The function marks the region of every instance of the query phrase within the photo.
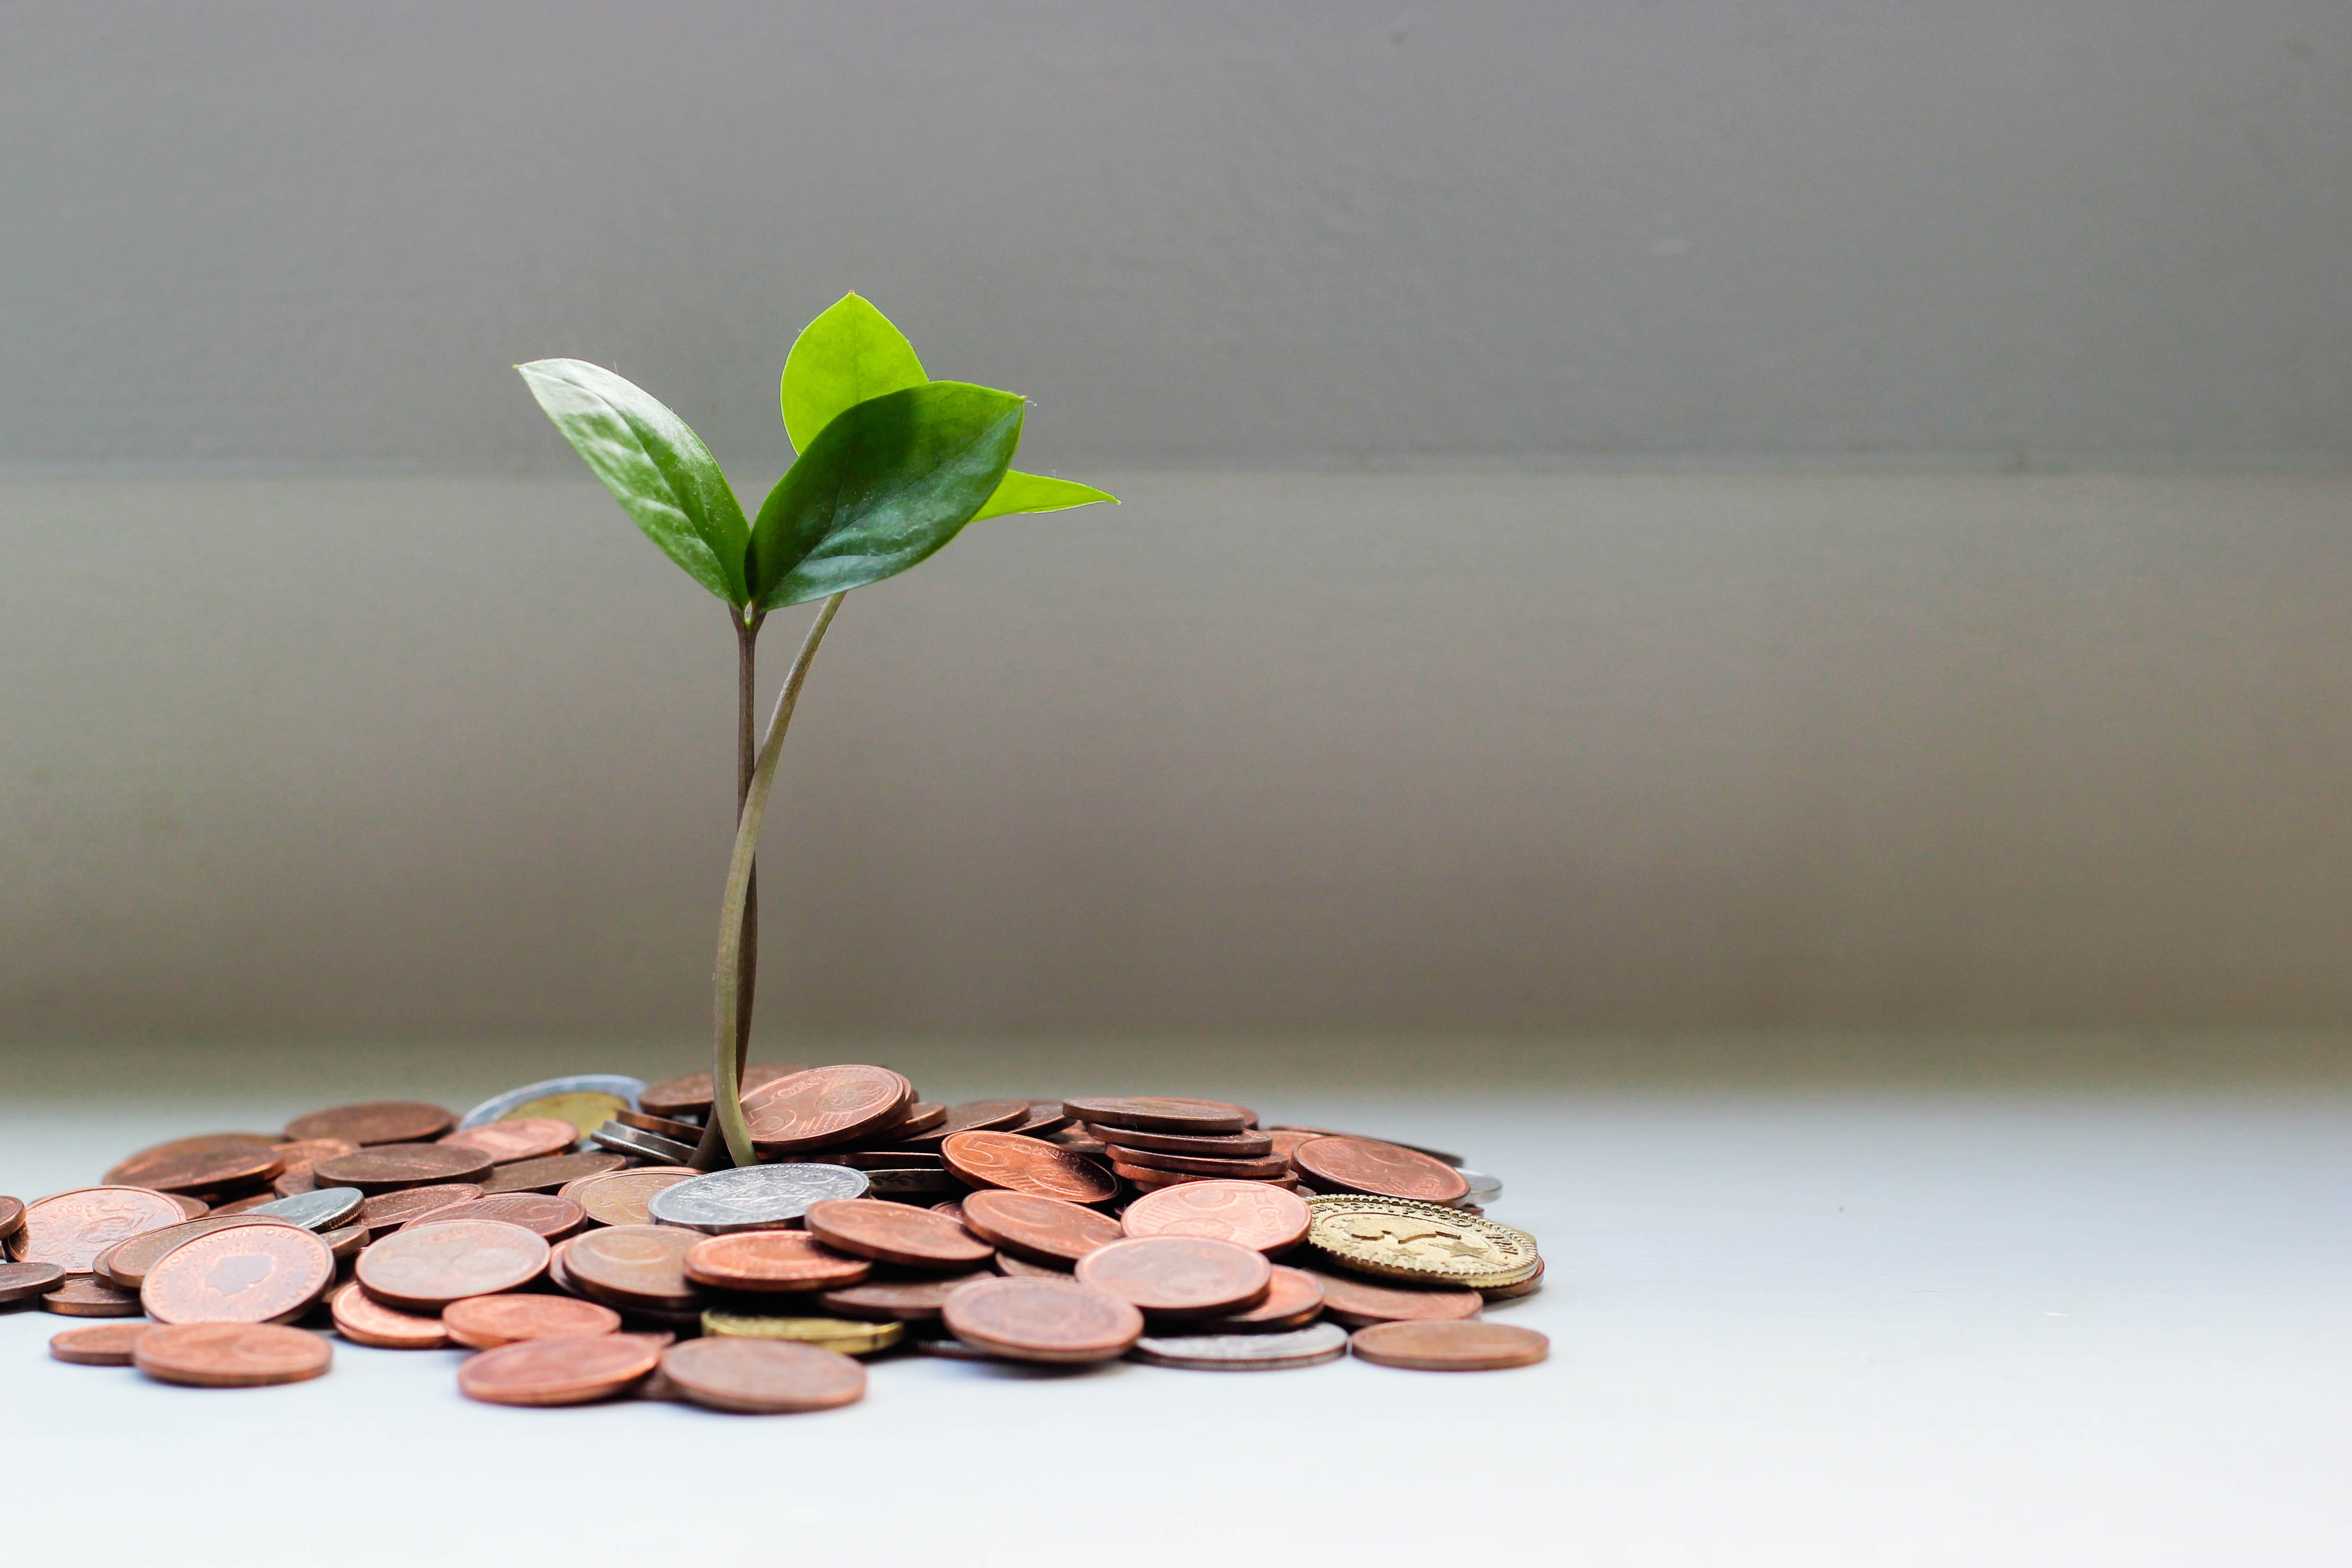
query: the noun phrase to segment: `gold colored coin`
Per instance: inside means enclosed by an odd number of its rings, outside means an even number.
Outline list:
[[[536,1118],[551,1118],[568,1121],[585,1138],[613,1118],[614,1111],[628,1109],[628,1101],[619,1096],[599,1092],[570,1092],[546,1096],[520,1105],[498,1120],[514,1121]]]
[[[1494,1289],[1524,1281],[1543,1267],[1535,1238],[1527,1233],[1450,1208],[1384,1197],[1329,1195],[1308,1198],[1311,1217],[1306,1247],[1345,1268],[1365,1274],[1475,1289]]]
[[[775,1339],[813,1344],[854,1356],[872,1353],[896,1346],[904,1338],[906,1324],[897,1321],[852,1321],[829,1318],[772,1317],[708,1311],[702,1317],[704,1333],[716,1336]]]

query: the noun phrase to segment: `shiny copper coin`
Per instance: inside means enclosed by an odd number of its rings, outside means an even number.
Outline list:
[[[1309,1323],[1321,1315],[1324,1299],[1321,1286],[1312,1275],[1294,1268],[1274,1266],[1267,1296],[1256,1305],[1240,1313],[1214,1317],[1186,1331],[1205,1334],[1285,1331]]]
[[[335,1289],[329,1298],[330,1315],[337,1331],[352,1342],[373,1348],[405,1350],[429,1350],[444,1348],[452,1342],[441,1317],[400,1310],[373,1300],[354,1281]]]
[[[942,1319],[950,1333],[964,1343],[1004,1358],[1061,1363],[1079,1363],[1116,1359],[1141,1337],[1145,1325],[1143,1314],[1130,1303],[1077,1283],[1032,1279],[980,1279],[954,1292],[945,1303]]]
[[[569,1297],[532,1293],[504,1293],[457,1300],[446,1309],[440,1321],[454,1342],[479,1351],[531,1340],[591,1338],[618,1332],[623,1325],[620,1314],[606,1306]]]
[[[1003,1130],[1033,1136],[1045,1136],[1070,1126],[1073,1120],[1063,1109],[1060,1100],[1030,1101],[1027,1116],[1021,1121]]]
[[[685,1255],[706,1237],[695,1231],[667,1226],[611,1226],[584,1232],[566,1243],[565,1267],[568,1277],[589,1295],[625,1310],[686,1310],[696,1306],[698,1297],[684,1268]]]
[[[698,1142],[703,1129],[692,1124],[624,1108],[614,1111],[613,1120],[628,1128],[649,1132],[693,1146]]]
[[[141,1163],[136,1181],[126,1183],[167,1193],[201,1196],[221,1194],[267,1181],[279,1172],[283,1161],[269,1146],[247,1146],[144,1159]]]
[[[184,1218],[188,1219],[202,1217],[215,1211],[209,1204],[190,1194],[168,1194],[180,1207]]]
[[[281,1173],[308,1169],[320,1161],[358,1152],[360,1145],[347,1139],[312,1139],[277,1144],[272,1150],[281,1160]]]
[[[0,1196],[0,1242],[15,1235],[24,1223],[25,1206],[21,1200],[11,1196]]]
[[[340,1265],[356,1257],[368,1244],[372,1237],[365,1226],[356,1224],[317,1233],[320,1240],[327,1245],[331,1255]]]
[[[570,1151],[579,1139],[578,1131],[568,1121],[554,1118],[523,1118],[492,1121],[447,1134],[437,1141],[440,1146],[467,1150],[486,1156],[494,1165],[557,1155]]]
[[[1292,1166],[1318,1186],[1327,1190],[1442,1205],[1451,1203],[1467,1194],[1470,1184],[1458,1170],[1423,1154],[1396,1145],[1353,1138],[1337,1137],[1314,1140],[1299,1145],[1289,1157]]]
[[[493,1161],[478,1150],[428,1143],[369,1145],[358,1152],[316,1163],[312,1172],[319,1185],[349,1185],[371,1195],[414,1187],[478,1182],[490,1173]]]
[[[428,1142],[452,1130],[457,1119],[456,1114],[441,1107],[419,1102],[384,1101],[337,1107],[297,1118],[286,1126],[284,1140],[342,1139],[362,1145],[417,1143]]]
[[[136,1291],[142,1287],[148,1271],[163,1258],[187,1240],[219,1230],[254,1225],[287,1225],[286,1221],[271,1216],[212,1215],[144,1233],[117,1244],[93,1260],[93,1271],[100,1279],[121,1289]]]
[[[62,1285],[37,1297],[37,1305],[43,1310],[67,1316],[111,1318],[139,1316],[142,1310],[138,1293],[124,1290],[86,1275],[68,1276]]]
[[[1106,1146],[1116,1168],[1121,1164],[1140,1167],[1149,1172],[1164,1172],[1244,1180],[1281,1178],[1289,1174],[1288,1162],[1269,1156],[1255,1158],[1213,1157],[1192,1154],[1171,1154],[1150,1150],[1125,1148],[1113,1142]]]
[[[101,1186],[73,1191],[37,1200],[26,1207],[21,1227],[5,1244],[8,1258],[20,1261],[57,1263],[69,1274],[88,1274],[100,1252],[132,1236],[183,1222],[182,1207],[165,1194],[137,1186]]]
[[[1313,1217],[1307,1202],[1294,1194],[1262,1184],[1225,1181],[1182,1184],[1146,1194],[1127,1206],[1119,1222],[1124,1234],[1132,1237],[1177,1236],[1207,1237],[1232,1242],[1268,1255],[1279,1255],[1297,1246],[1307,1234]]]
[[[1244,1310],[1263,1301],[1271,1290],[1271,1267],[1260,1252],[1225,1241],[1191,1237],[1153,1237],[1124,1239],[1097,1249],[1077,1262],[1075,1272],[1078,1283],[1129,1301],[1155,1320],[1219,1316]]]
[[[898,1121],[869,1136],[877,1142],[917,1139],[942,1134],[949,1107],[938,1102],[918,1101],[906,1106]]]
[[[1133,1128],[1141,1131],[1199,1134],[1240,1133],[1254,1124],[1257,1118],[1248,1109],[1222,1102],[1163,1097],[1145,1098],[1075,1098],[1063,1101],[1064,1111],[1076,1119],[1102,1127]]]
[[[127,1322],[99,1324],[63,1331],[51,1338],[48,1349],[53,1359],[74,1364],[110,1366],[131,1366],[136,1342],[154,1325]]]
[[[1549,1340],[1538,1331],[1520,1327],[1478,1321],[1392,1321],[1361,1329],[1352,1339],[1353,1354],[1376,1364],[1416,1370],[1446,1371],[1497,1370],[1530,1365],[1548,1358]]]
[[[138,1295],[146,1315],[161,1323],[266,1323],[287,1321],[316,1304],[334,1279],[335,1263],[326,1244],[310,1232],[291,1226],[265,1224],[216,1229],[181,1243],[148,1268]]]
[[[0,1262],[0,1305],[11,1304],[50,1293],[62,1287],[69,1276],[58,1264],[43,1262]]]
[[[998,1277],[984,1269],[962,1274],[911,1279],[871,1279],[864,1283],[823,1293],[816,1299],[821,1308],[838,1316],[869,1321],[925,1322],[938,1320],[947,1300],[963,1288]]]
[[[808,1291],[835,1289],[859,1283],[872,1272],[868,1259],[835,1251],[814,1236],[799,1231],[751,1231],[705,1237],[685,1254],[682,1268],[689,1281],[710,1288],[751,1292]]]
[[[661,1370],[674,1394],[705,1407],[746,1414],[794,1413],[835,1408],[855,1403],[864,1395],[867,1377],[863,1367],[846,1356],[815,1345],[770,1339],[714,1336],[675,1345],[662,1352]]]
[[[1423,1289],[1381,1285],[1322,1270],[1302,1270],[1310,1274],[1324,1292],[1324,1314],[1345,1326],[1358,1329],[1381,1322],[1465,1320],[1477,1316],[1485,1302],[1475,1289]]]
[[[1031,1102],[1023,1100],[995,1099],[957,1103],[947,1108],[941,1120],[927,1135],[935,1140],[956,1132],[971,1131],[1013,1131],[1036,1120],[1031,1116]]]
[[[871,1199],[822,1201],[812,1205],[803,1221],[808,1232],[840,1252],[906,1268],[966,1272],[988,1261],[995,1249],[956,1222],[928,1210]]]
[[[1274,1155],[1273,1138],[1265,1132],[1255,1131],[1226,1134],[1204,1135],[1158,1132],[1142,1130],[1087,1126],[1082,1131],[1097,1141],[1124,1151],[1140,1151],[1219,1159],[1260,1159]]]
[[[969,1194],[961,1205],[961,1222],[981,1238],[1005,1251],[1034,1262],[1067,1268],[1091,1250],[1122,1237],[1121,1223],[1096,1211],[1060,1200],[1006,1191],[982,1190]]]
[[[652,1223],[646,1205],[655,1194],[699,1173],[685,1168],[648,1168],[607,1173],[566,1184],[559,1194],[579,1205],[589,1220],[600,1226],[644,1226]]]
[[[1376,1138],[1357,1132],[1286,1124],[1265,1129],[1276,1140],[1276,1152],[1286,1154],[1293,1152],[1299,1143],[1318,1137],[1339,1137],[1389,1144],[1427,1156],[1449,1166],[1460,1167],[1464,1162],[1462,1156],[1428,1147],[1408,1143],[1399,1140]]]
[[[372,1298],[402,1310],[433,1312],[464,1298],[515,1289],[538,1277],[547,1266],[550,1247],[542,1237],[520,1226],[492,1221],[452,1220],[446,1223],[404,1229],[372,1245],[357,1259],[355,1278]]]
[[[706,1070],[663,1080],[642,1090],[637,1097],[639,1110],[659,1117],[704,1116],[712,1109],[714,1098],[712,1074]],[[743,1068],[740,1090],[747,1098],[753,1089],[807,1069],[799,1066],[767,1063],[751,1063]]]
[[[319,1334],[289,1327],[232,1323],[197,1323],[152,1328],[134,1346],[134,1362],[140,1371],[161,1381],[200,1386],[245,1387],[292,1383],[320,1376],[329,1370],[333,1356],[331,1343]]]
[[[289,1197],[307,1194],[318,1189],[314,1165],[305,1164],[300,1167],[282,1172],[271,1183],[271,1190],[277,1196]]]
[[[929,1205],[929,1212],[944,1215],[961,1225],[963,1220],[961,1202],[958,1199]]]
[[[625,1156],[607,1152],[567,1154],[519,1162],[496,1168],[479,1183],[486,1196],[512,1192],[555,1192],[570,1182],[622,1170],[629,1164]]]
[[[641,1384],[657,1367],[662,1344],[652,1337],[639,1334],[610,1334],[592,1338],[527,1340],[478,1353],[461,1364],[457,1375],[461,1394],[482,1402],[524,1406],[573,1405],[615,1396]]]
[[[1074,1279],[1074,1262],[1061,1262],[1050,1266],[1034,1262],[1005,1251],[999,1251],[992,1262],[997,1272],[1011,1277],[1031,1277],[1068,1279]]]
[[[817,1149],[851,1142],[899,1121],[904,1108],[913,1100],[904,1079],[889,1069],[867,1066],[843,1065],[814,1068],[781,1079],[745,1095],[742,1107],[753,1141],[762,1152],[786,1152]]]
[[[1080,1204],[1105,1202],[1118,1194],[1117,1178],[1099,1163],[1085,1155],[1039,1140],[1010,1133],[979,1131],[952,1134],[942,1142],[941,1152],[951,1172],[973,1187],[998,1188]]]
[[[268,1149],[281,1141],[270,1133],[226,1132],[194,1136],[174,1140],[142,1150],[113,1166],[104,1177],[105,1184],[149,1186],[148,1173],[173,1165],[188,1157]]]
[[[581,1205],[558,1196],[542,1194],[509,1194],[486,1196],[448,1209],[431,1212],[404,1223],[403,1230],[451,1220],[489,1220],[520,1226],[552,1241],[581,1228],[585,1217]]]
[[[483,1194],[480,1185],[469,1184],[451,1184],[397,1191],[365,1199],[357,1220],[374,1236],[383,1236],[420,1216],[478,1200]]]

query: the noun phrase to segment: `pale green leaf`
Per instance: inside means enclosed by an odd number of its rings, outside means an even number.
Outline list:
[[[796,452],[807,452],[827,424],[848,409],[882,395],[925,384],[928,378],[908,339],[872,304],[853,291],[829,308],[804,329],[791,349],[780,384],[780,403],[787,434]]]
[[[1095,487],[1047,476],[1008,471],[999,487],[971,521],[978,521],[999,516],[1064,510],[1101,502],[1118,504],[1118,498]]]

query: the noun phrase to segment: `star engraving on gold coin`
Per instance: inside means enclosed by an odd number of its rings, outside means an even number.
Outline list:
[[[1520,1230],[1443,1207],[1385,1197],[1318,1196],[1307,1200],[1312,1215],[1306,1245],[1333,1261],[1361,1273],[1476,1289],[1501,1287],[1526,1279],[1542,1265],[1534,1237]]]

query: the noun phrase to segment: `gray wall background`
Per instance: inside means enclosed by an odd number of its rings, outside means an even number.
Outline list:
[[[1125,508],[985,525],[920,572],[851,601],[804,703],[769,866],[768,1024],[841,1032],[1331,1031],[2352,1024],[2352,8],[2328,3],[1680,4],[1668,6],[122,5],[0,10],[0,1029],[15,1036],[631,1031],[688,1037],[700,1026],[728,815],[730,649],[722,617],[581,476],[506,366],[556,353],[613,363],[684,412],[756,496],[786,461],[772,383],[793,327],[853,286],[907,325],[932,368],[1034,396],[1024,464],[1109,483]]]

